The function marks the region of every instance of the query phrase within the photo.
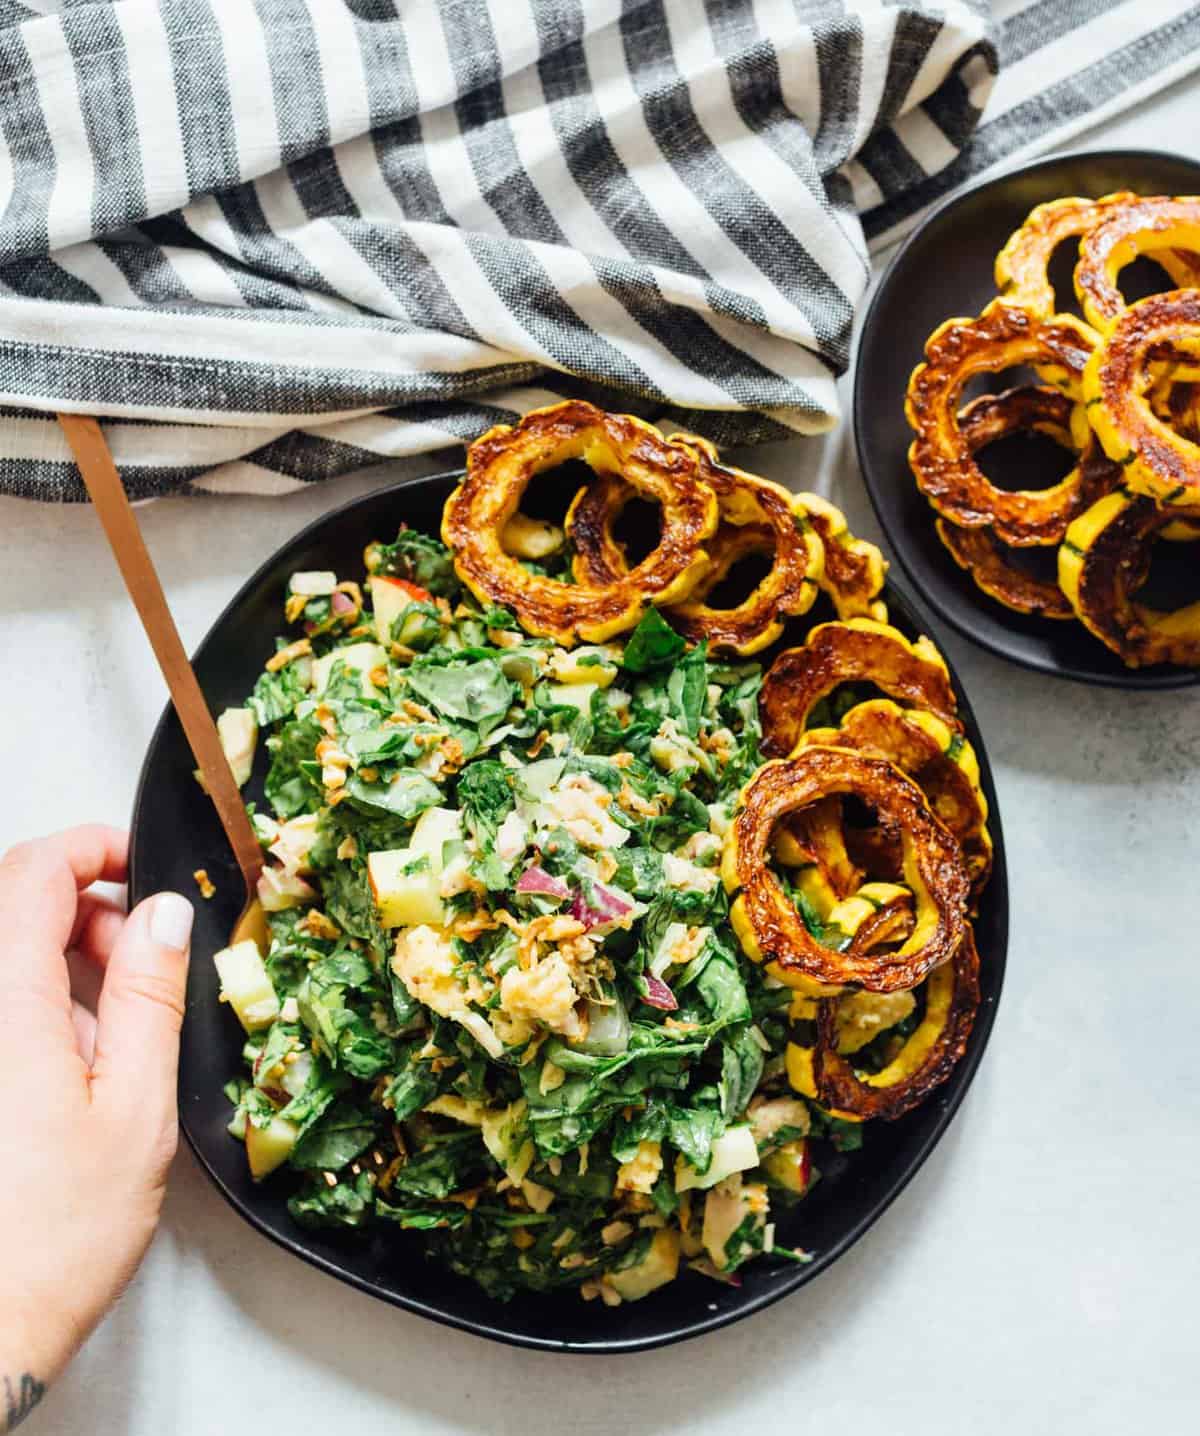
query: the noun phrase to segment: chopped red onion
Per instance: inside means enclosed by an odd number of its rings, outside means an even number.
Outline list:
[[[515,890],[518,894],[529,894],[552,897],[564,901],[571,897],[571,890],[564,881],[551,875],[538,865],[533,865],[525,870],[518,881]]]
[[[646,992],[642,1000],[648,1005],[664,1011],[675,1011],[678,1007],[677,999],[669,986],[659,978],[649,974],[645,974]]]

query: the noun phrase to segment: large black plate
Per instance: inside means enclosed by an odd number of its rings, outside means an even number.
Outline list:
[[[173,710],[166,711],[150,744],[133,810],[130,889],[133,902],[162,889],[194,892],[193,869],[205,865],[217,886],[216,897],[198,907],[181,1058],[179,1097],[183,1133],[219,1190],[252,1225],[297,1256],[375,1296],[436,1320],[498,1340],[554,1351],[622,1352],[648,1348],[700,1334],[748,1315],[809,1281],[836,1260],[883,1212],[929,1155],[966,1092],[991,1028],[1004,970],[1008,922],[1007,880],[999,813],[980,734],[960,688],[963,719],[980,759],[996,848],[995,869],[978,922],[984,1002],[965,1057],[947,1084],[922,1107],[898,1123],[872,1125],[863,1151],[827,1164],[814,1194],[780,1222],[780,1241],[816,1252],[810,1266],[762,1263],[745,1272],[741,1288],[726,1287],[691,1274],[650,1297],[612,1312],[568,1294],[495,1303],[472,1284],[423,1259],[417,1239],[391,1229],[370,1240],[336,1239],[298,1229],[286,1212],[287,1181],[256,1187],[249,1178],[243,1148],[225,1133],[230,1110],[221,1086],[240,1069],[241,1030],[218,998],[211,954],[224,945],[240,908],[240,881],[212,807],[191,775],[194,765]],[[395,531],[400,521],[436,533],[442,506],[457,476],[443,475],[381,489],[349,503],[308,526],[270,557],[221,615],[193,658],[200,683],[214,712],[245,699],[281,626],[281,600],[290,572],[320,567],[354,574],[367,541]],[[914,634],[929,627],[893,587],[887,595],[896,624]],[[261,794],[261,755],[248,795]]]
[[[911,369],[922,360],[925,338],[948,317],[976,314],[997,295],[992,271],[996,255],[1033,206],[1068,195],[1096,197],[1122,189],[1149,194],[1200,194],[1200,162],[1152,150],[1089,151],[1047,159],[984,183],[944,203],[912,234],[891,263],[870,305],[860,336],[854,392],[854,428],[860,464],[873,505],[893,551],[915,586],[937,613],[971,639],[1000,656],[1042,672],[1076,680],[1130,688],[1173,688],[1200,682],[1200,672],[1166,665],[1132,671],[1077,623],[1051,621],[1014,613],[982,594],[953,561],[936,536],[933,512],[917,489],[906,459],[912,436],[902,408]]]

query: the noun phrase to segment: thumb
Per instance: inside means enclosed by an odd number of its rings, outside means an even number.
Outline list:
[[[93,1094],[119,1106],[173,1112],[180,1028],[184,1010],[187,966],[194,911],[190,902],[180,894],[168,892],[144,900],[129,916],[108,959],[98,1005],[93,1078]]]

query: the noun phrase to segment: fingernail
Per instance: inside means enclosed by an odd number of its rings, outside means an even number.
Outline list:
[[[150,921],[150,935],[153,941],[163,946],[183,951],[188,946],[194,919],[194,909],[188,899],[178,893],[166,892],[155,898]]]

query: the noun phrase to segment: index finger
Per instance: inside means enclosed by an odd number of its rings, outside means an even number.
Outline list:
[[[97,881],[124,882],[127,870],[128,837],[121,829],[93,823],[14,846],[0,861],[0,930],[10,957],[0,964],[0,984],[11,978],[15,966],[18,978],[29,973],[29,964],[43,966],[49,958],[60,965],[73,928],[79,892]]]

